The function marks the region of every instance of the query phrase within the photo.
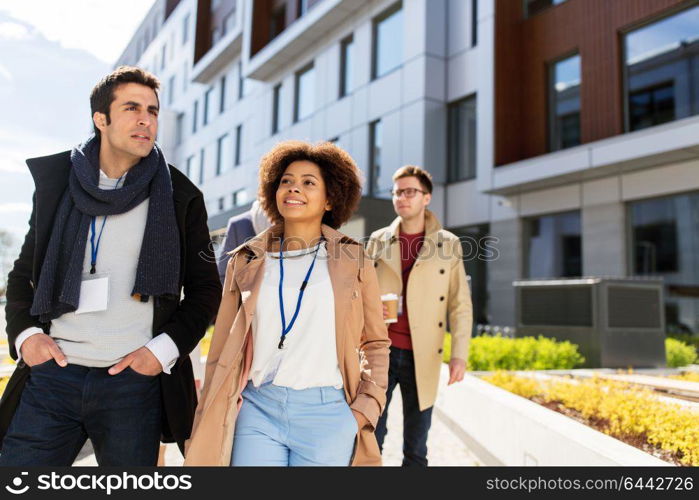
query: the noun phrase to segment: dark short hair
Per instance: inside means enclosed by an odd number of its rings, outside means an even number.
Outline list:
[[[140,68],[132,66],[120,66],[100,80],[92,90],[90,97],[91,112],[93,116],[96,111],[105,114],[107,124],[110,124],[110,116],[109,112],[111,104],[115,98],[114,92],[120,85],[128,83],[137,83],[149,87],[154,91],[159,103],[158,92],[160,87],[160,83],[157,77],[151,73]],[[98,138],[100,135],[100,130],[93,124],[93,129]]]
[[[321,172],[326,188],[327,197],[333,208],[324,214],[322,223],[336,229],[349,220],[359,204],[362,189],[359,169],[350,155],[335,144],[328,142],[313,144],[301,141],[290,140],[279,143],[261,159],[259,170],[259,185],[258,198],[263,209],[272,223],[277,223],[284,220],[278,209],[276,202],[276,194],[283,174],[288,166],[295,161],[308,161],[317,165]]]
[[[398,179],[408,177],[416,177],[422,186],[424,190],[431,194],[433,190],[432,177],[430,173],[420,167],[413,165],[407,165],[398,169],[393,175],[392,179],[394,182]]]

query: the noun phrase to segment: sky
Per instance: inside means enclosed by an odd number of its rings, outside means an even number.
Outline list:
[[[0,120],[0,230],[11,231],[18,247],[26,232],[33,190],[33,182],[24,162],[26,158],[51,154],[66,150],[85,139],[91,131],[89,92],[99,79],[110,71],[155,0],[0,0]]]

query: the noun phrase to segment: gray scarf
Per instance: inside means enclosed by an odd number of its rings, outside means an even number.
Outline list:
[[[121,214],[129,211],[150,197],[146,226],[137,267],[136,278],[132,294],[148,301],[148,296],[179,296],[180,243],[174,208],[173,191],[169,170],[161,149],[156,144],[150,154],[130,169],[122,188],[114,190],[99,189],[99,161],[100,139],[92,135],[87,141],[72,150],[69,183],[59,204],[30,313],[46,323],[68,312],[75,311],[79,304],[84,259],[92,217]]]

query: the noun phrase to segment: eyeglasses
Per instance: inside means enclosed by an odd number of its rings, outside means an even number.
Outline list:
[[[400,198],[404,193],[407,198],[413,198],[419,192],[427,195],[427,191],[422,190],[415,188],[405,188],[403,189],[399,189],[391,191],[392,196],[395,198]]]

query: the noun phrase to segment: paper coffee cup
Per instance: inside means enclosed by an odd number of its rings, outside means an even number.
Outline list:
[[[398,307],[398,294],[389,293],[381,296],[382,303],[387,306],[388,315],[384,321],[387,323],[397,323]]]

